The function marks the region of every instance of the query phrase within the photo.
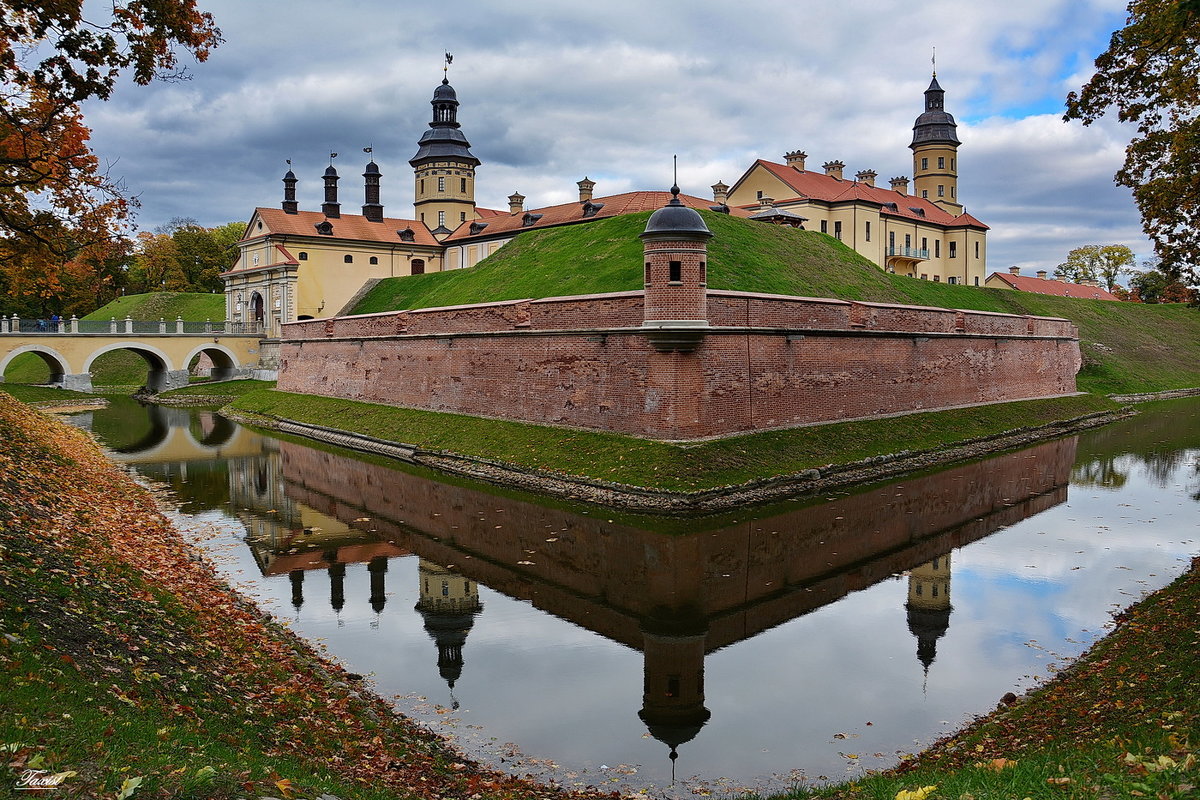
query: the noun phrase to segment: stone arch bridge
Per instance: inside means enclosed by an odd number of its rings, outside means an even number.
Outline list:
[[[129,320],[104,322],[72,320],[54,323],[13,319],[0,320],[0,381],[14,357],[31,352],[45,362],[51,372],[50,383],[72,391],[93,391],[91,369],[96,357],[117,350],[129,350],[141,356],[147,363],[148,371],[146,386],[150,391],[158,392],[187,386],[189,377],[189,366],[197,356],[206,356],[212,362],[212,379],[219,380],[256,374],[260,365],[263,333],[261,326],[222,322],[142,322]]]

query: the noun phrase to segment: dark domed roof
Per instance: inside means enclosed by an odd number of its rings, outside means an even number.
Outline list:
[[[378,165],[372,160],[366,165],[365,172],[367,174],[381,174]]]
[[[909,147],[924,143],[943,143],[957,145],[961,143],[956,134],[956,125],[953,116],[944,111],[944,91],[938,82],[935,75],[925,93],[925,111],[915,120],[913,140]]]
[[[441,85],[436,88],[433,97],[434,102],[441,101],[457,101],[456,93],[452,86],[448,84],[448,79],[444,79]]]
[[[293,171],[289,169],[282,180],[297,180],[297,179]]]
[[[331,165],[325,170],[324,175],[326,177],[337,177],[338,175],[337,170]]]
[[[685,206],[679,199],[679,187],[675,185],[670,188],[673,196],[667,205],[654,212],[649,219],[645,229],[641,236],[671,234],[679,234],[689,237],[709,237],[713,235],[700,215],[695,209]]]

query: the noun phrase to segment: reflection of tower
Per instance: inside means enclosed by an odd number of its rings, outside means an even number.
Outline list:
[[[453,699],[454,686],[462,671],[463,663],[462,649],[474,621],[474,617],[482,608],[478,595],[478,585],[473,581],[421,557],[418,566],[418,576],[420,583],[419,599],[415,607],[424,619],[424,627],[437,645],[439,673],[447,682],[451,692],[452,708],[458,708],[458,701]]]
[[[292,594],[292,603],[297,613],[298,613],[304,601],[303,594],[304,571],[298,569],[290,572],[289,576],[291,584]]]
[[[908,625],[911,632],[918,640],[917,655],[926,673],[936,657],[936,642],[947,630],[952,609],[950,599],[951,557],[948,553],[911,570],[909,574],[908,598],[906,605]]]
[[[336,612],[340,612],[345,605],[344,588],[344,581],[346,570],[346,565],[338,561],[337,549],[325,553],[323,557],[325,561],[329,563],[328,571],[330,579],[330,601],[332,609]]]
[[[704,705],[704,665],[707,625],[698,614],[673,614],[669,616],[658,616],[643,622],[644,689],[643,706],[639,715],[654,738],[669,746],[672,763],[678,757],[677,748],[695,737],[710,717],[710,712]]]
[[[372,609],[378,614],[382,611],[386,602],[385,575],[388,568],[388,562],[386,556],[377,556],[370,559],[368,563],[368,569],[370,576],[370,595],[369,599]]]

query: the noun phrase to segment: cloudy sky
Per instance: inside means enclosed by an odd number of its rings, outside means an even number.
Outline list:
[[[938,75],[961,139],[959,196],[971,213],[990,225],[989,268],[1051,269],[1082,243],[1126,243],[1142,258],[1151,253],[1129,193],[1111,183],[1131,131],[1106,120],[1089,127],[1061,122],[1064,96],[1088,78],[1093,60],[1124,20],[1124,0],[1010,0],[1004,3],[880,0],[721,2],[702,0],[506,3],[466,0],[441,5],[388,0],[199,0],[216,17],[226,42],[183,83],[123,87],[111,101],[86,106],[96,151],[142,200],[138,227],[148,230],[175,216],[191,216],[208,226],[248,218],[254,206],[279,204],[287,158],[298,176],[301,208],[316,209],[321,201],[321,174],[336,150],[343,207],[361,206],[361,175],[369,145],[383,174],[383,199],[388,216],[412,217],[411,158],[431,116],[429,100],[442,75],[442,53],[453,52],[450,78],[461,102],[459,119],[482,166],[477,171],[477,203],[500,209],[514,190],[527,196],[526,208],[571,201],[583,176],[597,181],[596,195],[670,186],[672,154],[679,154],[679,182],[685,192],[708,198],[717,179],[732,184],[757,157],[780,161],[787,150],[804,149],[812,167],[838,158],[851,174],[870,167],[886,178],[912,174],[911,127],[922,106],[935,46]]]

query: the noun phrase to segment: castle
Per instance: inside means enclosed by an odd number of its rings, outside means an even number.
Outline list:
[[[323,172],[324,200],[319,211],[300,211],[296,197],[297,176],[287,170],[281,207],[254,209],[232,268],[224,274],[227,320],[262,323],[270,337],[279,337],[283,323],[337,315],[347,310],[360,291],[377,279],[472,267],[523,232],[658,209],[671,198],[666,192],[642,191],[594,197],[595,182],[586,177],[578,182],[579,202],[526,210],[522,194],[511,194],[507,211],[477,207],[475,200],[476,167],[480,165],[457,119],[459,100],[446,78],[431,98],[433,117],[409,162],[414,171],[414,214],[412,219],[386,217],[380,198],[381,171],[373,160],[365,166],[361,214],[341,213],[338,173],[332,164]],[[837,238],[888,272],[950,283],[981,285],[985,276],[987,226],[965,212],[957,197],[957,138],[954,118],[944,111],[944,93],[935,76],[925,94],[925,111],[916,119],[912,143],[915,194],[908,194],[908,178],[893,178],[890,189],[875,187],[876,172],[858,171],[855,181],[843,179],[843,162],[828,162],[822,174],[805,170],[805,153],[788,152],[783,165],[759,159],[731,187],[714,183],[712,201],[680,193],[679,201],[690,208],[708,208],[764,222],[816,228]]]

